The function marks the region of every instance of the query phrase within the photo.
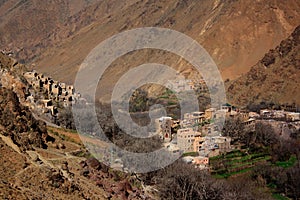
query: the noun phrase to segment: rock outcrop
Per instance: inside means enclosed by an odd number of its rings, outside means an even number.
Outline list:
[[[14,92],[8,89],[4,88],[0,88],[0,118],[1,134],[8,136],[11,138],[13,142],[19,146],[21,150],[29,150],[33,147],[46,147],[46,143],[49,138],[47,133],[46,124],[43,122],[36,120],[31,113],[28,108],[21,105],[17,96]]]
[[[138,180],[135,178],[131,178],[130,175],[119,171],[115,171],[112,169],[110,169],[105,165],[94,158],[90,158],[85,161],[81,161],[80,166],[82,167],[81,171],[81,175],[87,177],[106,192],[106,198],[111,199],[152,199],[148,194],[147,196],[139,185],[139,187],[136,185],[142,184],[137,182]]]

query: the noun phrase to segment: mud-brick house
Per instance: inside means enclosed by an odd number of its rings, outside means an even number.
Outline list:
[[[221,154],[222,152],[226,152],[230,150],[231,150],[231,144],[230,146],[231,139],[230,137],[217,136],[213,138],[215,139],[214,140],[215,146],[220,150]]]
[[[195,152],[201,152],[203,143],[205,142],[205,137],[201,137],[201,135],[197,135],[194,137],[193,150]]]
[[[251,131],[255,131],[255,127],[256,121],[254,118],[250,118],[246,120],[242,123],[246,126],[244,127]]]
[[[204,169],[208,167],[209,163],[209,159],[208,157],[200,156],[196,156],[198,157],[194,157],[192,164],[196,165],[196,168]]]
[[[66,90],[68,93],[68,94],[72,94],[73,95],[75,93],[74,86],[70,85],[67,85]]]
[[[52,106],[53,104],[52,100],[50,99],[46,99],[42,100],[42,102],[46,108]]]
[[[62,91],[66,91],[66,84],[64,83],[59,83],[59,85],[62,90]]]
[[[43,86],[44,88],[48,93],[49,95],[52,91],[52,85],[54,82],[51,78],[47,78],[44,82]]]
[[[66,96],[66,100],[69,102],[73,102],[74,100],[74,99],[73,95],[69,94]]]
[[[32,87],[34,86],[34,79],[27,79],[26,77],[28,84],[29,82],[29,86]]]
[[[249,112],[248,115],[249,118],[252,118],[256,119],[260,117],[260,115],[258,113],[254,112]]]
[[[201,151],[203,154],[207,154],[209,157],[218,155],[224,152],[229,152],[231,149],[231,144],[230,146],[231,139],[230,137],[216,136],[212,137],[205,137],[205,142],[203,142],[202,146]]]
[[[40,73],[37,75],[37,79],[42,80],[44,78],[44,74]]]
[[[192,124],[202,123],[205,119],[205,113],[203,112],[196,111],[198,112],[186,113],[184,115],[184,120],[188,121]]]
[[[300,119],[300,113],[292,112],[290,112],[286,114],[286,119],[289,121],[299,121]]]
[[[58,101],[63,102],[67,101],[68,102],[72,102],[73,100],[72,95],[64,95],[65,93],[64,92],[58,97]]]
[[[215,117],[216,109],[217,108],[208,108],[210,109],[206,109],[205,112],[205,118],[208,120],[214,119],[216,116]]]
[[[184,152],[193,152],[194,150],[194,146],[193,146],[195,139],[195,137],[197,137],[201,135],[201,133],[193,130],[192,128],[185,128],[183,129],[179,129],[177,132],[177,144],[180,150]]]
[[[196,132],[198,129],[198,125],[204,121],[205,120],[204,113],[205,112],[200,112],[196,111],[198,112],[186,113],[184,115],[184,119],[180,121],[180,124],[181,128],[193,128]]]
[[[234,108],[233,107],[231,104],[227,103],[223,104],[222,104],[220,109],[222,110],[226,110],[226,112],[232,112],[230,111]]]
[[[37,80],[34,85],[35,87],[36,88],[40,90],[42,88],[43,88],[44,83],[43,82],[41,79],[37,79]]]
[[[57,107],[53,106],[49,106],[48,109],[50,112],[52,116],[56,116],[56,115],[58,112]]]
[[[62,89],[59,85],[58,83],[53,83],[52,87],[50,88],[52,88],[51,91],[51,95],[58,97],[58,96],[62,94]]]
[[[62,89],[62,93],[61,96],[66,97],[70,94],[65,90]]]
[[[38,72],[33,71],[29,71],[31,72],[25,72],[23,75],[27,80],[36,78],[38,74],[36,73]]]
[[[46,83],[48,81],[48,77],[47,77],[43,75],[40,79],[43,83]]]
[[[264,118],[269,118],[273,117],[273,111],[266,109],[262,109],[264,110],[260,110],[260,116]]]
[[[53,105],[53,100],[51,99],[43,99],[45,100],[41,100],[42,104],[42,109],[44,113],[48,113],[50,112],[52,116],[55,116],[58,112],[57,107]]]
[[[170,80],[168,81],[166,86],[171,90],[176,92],[177,93],[185,91],[189,91],[193,90],[195,86],[194,87],[194,83],[190,80],[183,79],[179,79],[177,80]]]
[[[36,89],[40,89],[43,85],[42,81],[37,77],[37,73],[35,73],[35,75],[31,72],[26,72],[24,75],[24,76],[29,84],[30,84],[30,86]]]

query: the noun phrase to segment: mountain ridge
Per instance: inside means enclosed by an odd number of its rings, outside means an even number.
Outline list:
[[[0,16],[2,30],[0,39],[2,48],[11,48],[20,62],[27,61],[40,71],[48,74],[59,80],[65,80],[72,83],[79,66],[88,53],[99,43],[116,33],[134,28],[153,26],[173,29],[184,33],[193,38],[206,48],[219,67],[224,78],[234,79],[249,70],[265,52],[279,44],[281,40],[287,37],[300,22],[300,2],[291,0],[287,3],[273,0],[269,1],[245,1],[241,2],[228,0],[224,1],[211,1],[205,0],[201,1],[189,0],[181,1],[177,0],[172,2],[166,1],[157,2],[150,0],[145,1],[133,0],[124,2],[112,1],[90,1],[89,5],[82,0],[76,0],[78,7],[71,1],[48,1],[45,5],[34,0],[30,0],[20,5],[12,11],[19,11],[20,7],[24,9],[14,17]],[[174,61],[178,69],[184,69],[184,64]],[[21,17],[31,12],[32,17],[25,20]],[[2,10],[10,7],[7,2],[1,6]],[[136,57],[142,62],[143,55]],[[65,6],[64,11],[57,8]],[[10,16],[14,16],[14,12],[10,12]],[[35,13],[31,11],[40,11]],[[20,32],[24,34],[15,34]]]

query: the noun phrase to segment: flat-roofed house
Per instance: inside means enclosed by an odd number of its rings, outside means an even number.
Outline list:
[[[288,113],[286,115],[287,120],[292,121],[296,121],[300,120],[300,113],[292,112]]]
[[[215,118],[216,108],[208,108],[210,109],[206,109],[205,112],[205,118],[208,120],[214,119]]]
[[[195,136],[195,139],[193,145],[193,151],[196,152],[201,152],[203,143],[205,142],[205,137],[200,137],[202,136],[199,135]]]
[[[195,139],[196,136],[201,135],[201,133],[193,130],[192,128],[186,128],[182,129],[179,129],[177,132],[177,144],[180,150],[182,150],[184,152],[194,152],[194,146],[193,146]]]

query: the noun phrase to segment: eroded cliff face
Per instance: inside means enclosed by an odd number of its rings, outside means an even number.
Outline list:
[[[284,40],[275,48],[269,51],[257,64],[253,66],[249,72],[229,85],[228,90],[228,98],[236,104],[245,106],[250,103],[258,103],[262,101],[267,102],[272,102],[276,104],[283,104],[287,103],[300,105],[299,82],[300,84],[300,26],[298,26],[288,38]]]

